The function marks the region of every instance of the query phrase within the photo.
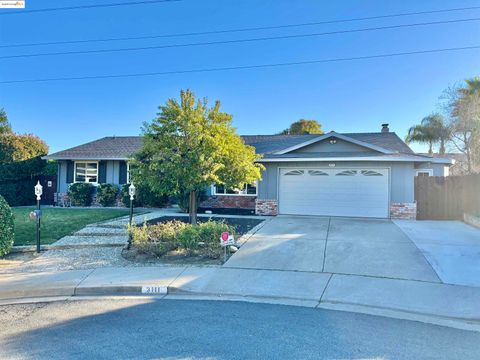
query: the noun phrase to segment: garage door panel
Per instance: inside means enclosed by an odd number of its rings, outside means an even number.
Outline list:
[[[388,217],[388,192],[389,186],[388,169],[311,169],[306,168],[302,169],[280,169],[279,196],[279,212],[285,214],[316,215],[377,217]]]

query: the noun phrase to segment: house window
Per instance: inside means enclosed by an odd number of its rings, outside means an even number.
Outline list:
[[[336,176],[354,176],[358,173],[357,172],[356,170],[346,170],[342,171],[336,174]]]
[[[257,185],[255,181],[255,184],[246,184],[245,186],[240,189],[229,189],[227,188],[223,185],[214,185],[213,188],[213,194],[216,195],[229,195],[250,196],[256,196],[257,194]]]
[[[98,182],[98,162],[75,162],[75,182],[96,183]]]
[[[380,173],[372,170],[363,170],[361,171],[362,175],[367,176],[384,176]]]
[[[294,170],[290,171],[284,174],[286,176],[297,176],[302,175],[304,174],[304,170]]]
[[[421,170],[417,170],[416,172],[416,176],[423,177],[433,176],[433,169],[423,169]]]
[[[324,172],[325,171],[315,170],[310,170],[308,171],[309,175],[314,176],[328,176],[328,173]]]

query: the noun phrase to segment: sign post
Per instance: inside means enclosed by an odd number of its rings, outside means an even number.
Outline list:
[[[224,250],[224,262],[228,261],[227,260],[227,247],[231,245],[235,245],[235,243],[234,236],[229,234],[229,232],[223,232],[221,235],[220,239],[220,243]]]
[[[36,252],[40,254],[40,221],[41,215],[40,204],[41,196],[43,193],[43,189],[42,185],[38,181],[36,186],[35,187],[34,186],[37,203],[37,209],[35,210],[36,230]]]

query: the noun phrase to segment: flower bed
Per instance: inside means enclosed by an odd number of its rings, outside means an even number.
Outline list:
[[[223,249],[220,244],[220,237],[223,232],[227,231],[237,238],[261,222],[263,220],[251,219],[221,219],[217,221],[207,218],[199,218],[198,225],[191,225],[187,223],[188,217],[162,217],[145,223],[141,226],[133,226],[128,230],[132,237],[132,249],[124,254],[127,259],[138,261],[172,261],[210,263],[218,263],[223,254]]]

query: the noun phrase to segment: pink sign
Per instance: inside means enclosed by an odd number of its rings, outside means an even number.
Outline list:
[[[223,241],[228,241],[229,237],[229,232],[223,232],[221,235],[222,242]]]

